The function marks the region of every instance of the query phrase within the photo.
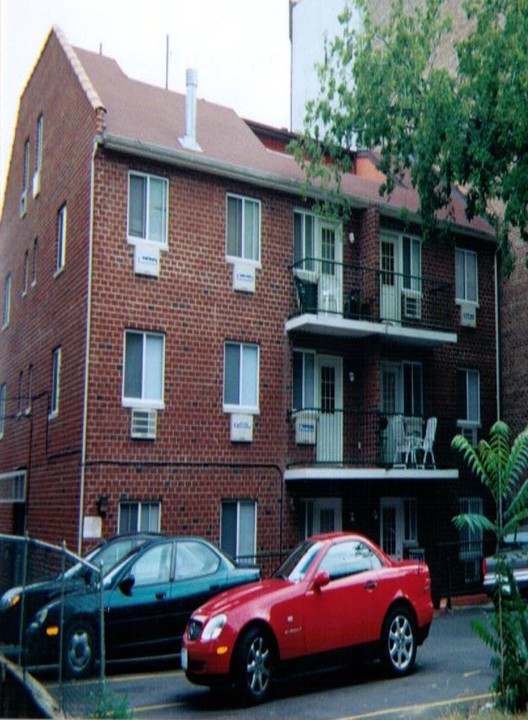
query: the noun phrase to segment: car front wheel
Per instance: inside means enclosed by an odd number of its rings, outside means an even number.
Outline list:
[[[403,675],[410,671],[414,664],[416,655],[416,640],[415,621],[411,612],[405,608],[394,608],[387,616],[384,623],[381,638],[381,659],[389,673],[394,676]]]
[[[268,633],[260,628],[252,628],[245,633],[240,642],[235,658],[235,682],[245,699],[252,703],[260,703],[265,701],[269,695],[273,672],[274,655],[272,642]]]
[[[65,630],[64,636],[63,655],[63,667],[64,673],[68,678],[77,679],[85,678],[91,676],[93,672],[95,656],[95,637],[93,628],[89,622],[83,619],[79,619],[69,623]]]

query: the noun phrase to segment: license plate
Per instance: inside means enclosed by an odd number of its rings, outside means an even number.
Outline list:
[[[186,670],[188,665],[188,653],[186,648],[182,648],[181,653],[181,666],[183,670]]]

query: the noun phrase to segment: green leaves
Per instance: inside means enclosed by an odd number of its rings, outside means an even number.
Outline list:
[[[475,622],[474,628],[478,635],[495,653],[490,664],[497,674],[492,687],[497,694],[497,704],[509,712],[525,709],[528,698],[528,624],[524,603],[520,597],[509,554],[498,552],[504,536],[515,532],[528,518],[528,481],[526,477],[528,465],[528,431],[521,432],[510,445],[510,429],[503,421],[498,421],[491,427],[489,441],[481,440],[475,449],[463,435],[457,435],[452,442],[452,447],[461,453],[465,462],[471,471],[491,493],[495,507],[495,516],[493,520],[481,514],[461,514],[452,519],[456,527],[491,532],[495,536],[497,545],[496,585],[494,597],[495,612],[489,623]]]
[[[325,61],[319,68],[320,90],[318,98],[307,106],[304,132],[295,145],[295,155],[305,169],[308,183],[314,182],[326,196],[339,204],[340,176],[351,157],[342,148],[349,149],[354,143],[380,151],[380,167],[386,178],[379,191],[388,195],[408,174],[419,195],[425,237],[437,228],[439,210],[449,213],[452,186],[459,185],[467,194],[467,216],[488,215],[502,246],[507,267],[511,264],[507,230],[514,225],[528,236],[528,75],[528,0],[466,0],[466,36],[455,44],[452,34],[453,24],[441,0],[425,0],[411,8],[402,0],[393,0],[388,21],[376,24],[365,0],[355,0],[363,15],[363,30],[355,33],[348,10],[341,15],[342,29],[340,35],[326,45]]]

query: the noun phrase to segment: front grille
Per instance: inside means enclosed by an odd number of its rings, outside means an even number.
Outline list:
[[[196,640],[200,635],[203,625],[201,621],[191,618],[188,624],[187,631],[187,635],[189,640]]]

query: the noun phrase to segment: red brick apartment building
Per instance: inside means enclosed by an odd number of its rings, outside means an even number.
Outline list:
[[[29,534],[82,552],[99,538],[139,528],[205,536],[238,556],[260,557],[266,570],[302,536],[335,528],[364,531],[396,558],[423,552],[431,567],[437,595],[451,582],[464,589],[477,582],[481,539],[457,534],[450,519],[461,510],[479,508],[486,499],[449,447],[453,436],[461,430],[474,440],[487,433],[496,416],[496,247],[490,227],[483,221],[466,222],[462,197],[455,193],[448,236],[425,244],[421,237],[415,192],[402,184],[388,200],[380,198],[373,159],[361,151],[355,155],[355,172],[342,180],[353,211],[345,227],[322,220],[313,211],[314,197],[306,199],[303,173],[286,151],[291,134],[240,119],[232,110],[196,98],[195,74],[189,73],[185,96],[129,79],[112,59],[70,46],[59,30],[52,29],[22,96],[0,228],[0,263],[3,300],[0,357],[0,532]]]

